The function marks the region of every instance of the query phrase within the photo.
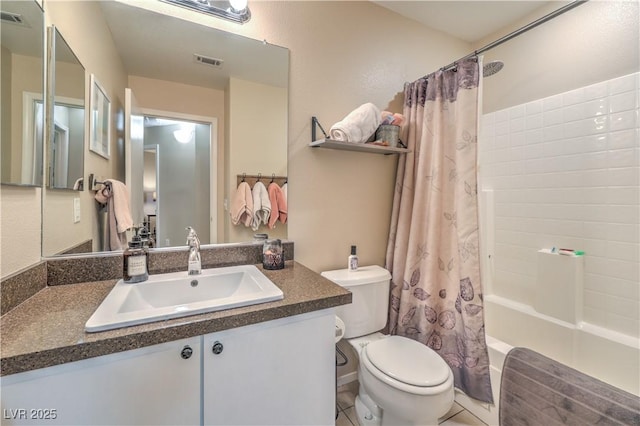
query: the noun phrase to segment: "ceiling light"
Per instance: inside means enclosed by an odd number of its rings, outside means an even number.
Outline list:
[[[175,4],[187,8],[228,20],[242,24],[250,20],[251,14],[247,4],[247,0],[160,0],[168,3]]]
[[[237,13],[242,13],[247,7],[247,0],[229,0],[230,5],[232,10],[233,11]]]
[[[180,129],[173,131],[174,138],[180,143],[184,144],[188,143],[193,139],[195,131],[195,125],[192,123],[184,123],[180,125]]]

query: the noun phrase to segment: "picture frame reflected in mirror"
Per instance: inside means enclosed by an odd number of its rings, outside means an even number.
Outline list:
[[[110,159],[110,127],[111,103],[105,91],[92,73],[90,87],[91,92],[90,97],[90,143],[89,147],[91,151],[107,159]]]

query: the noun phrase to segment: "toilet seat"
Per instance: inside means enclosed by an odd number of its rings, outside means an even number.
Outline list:
[[[362,352],[362,357],[365,365],[371,374],[393,385],[393,382],[406,385],[401,387],[431,388],[442,384],[448,380],[451,374],[451,370],[443,359],[430,348],[414,340],[400,336],[389,336],[385,338],[369,343]]]

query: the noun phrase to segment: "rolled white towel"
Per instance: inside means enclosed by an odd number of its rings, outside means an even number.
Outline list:
[[[357,143],[365,143],[375,132],[381,122],[381,112],[373,103],[365,103],[351,112],[342,120],[332,126],[330,130],[330,135],[331,139],[339,141]]]

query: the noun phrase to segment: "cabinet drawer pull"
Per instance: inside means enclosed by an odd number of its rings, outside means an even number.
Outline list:
[[[213,344],[212,348],[212,352],[217,355],[218,354],[220,354],[223,350],[223,345],[221,342],[217,341]]]
[[[193,352],[193,349],[189,346],[188,345],[184,347],[181,352],[181,357],[184,359],[188,359],[192,356]]]

